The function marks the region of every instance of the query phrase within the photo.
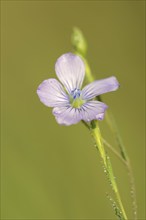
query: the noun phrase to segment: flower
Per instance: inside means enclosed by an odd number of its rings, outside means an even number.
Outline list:
[[[107,109],[107,105],[94,99],[97,96],[109,92],[117,90],[119,86],[117,79],[113,76],[105,79],[97,80],[91,83],[86,86],[81,90],[81,89],[85,74],[85,65],[80,57],[71,53],[67,53],[59,57],[55,65],[55,69],[57,77],[59,78],[60,82],[53,78],[48,79],[42,82],[37,89],[37,93],[39,97],[41,102],[45,105],[49,107],[54,107],[52,112],[56,119],[59,124],[66,125],[70,125],[75,124],[82,120],[89,122],[95,119],[97,120],[101,120],[104,118],[105,110]]]

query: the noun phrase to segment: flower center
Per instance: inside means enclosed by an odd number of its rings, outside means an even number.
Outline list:
[[[80,89],[74,89],[71,93],[72,98],[75,99],[80,97],[81,91]]]
[[[70,100],[72,107],[76,108],[80,108],[85,102],[86,101],[82,100],[81,95],[81,90],[79,89],[74,89],[71,93],[71,94]]]

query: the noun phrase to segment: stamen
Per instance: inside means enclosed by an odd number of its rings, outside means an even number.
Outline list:
[[[76,88],[71,92],[71,96],[70,100],[72,107],[76,108],[80,108],[85,102],[85,100],[82,100],[81,95],[81,90]]]
[[[72,98],[75,99],[80,97],[81,91],[80,89],[75,88],[71,93]]]

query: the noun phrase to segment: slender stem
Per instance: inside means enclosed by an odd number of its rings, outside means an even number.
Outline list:
[[[89,126],[88,123],[86,123],[83,119],[82,122],[86,127],[87,128],[90,130],[91,130],[90,124]]]
[[[121,153],[122,158],[126,161],[126,164],[129,176],[129,179],[131,187],[131,192],[132,204],[133,214],[134,220],[138,219],[137,218],[137,204],[136,193],[135,182],[132,169],[131,163],[127,153],[124,145],[122,141],[122,139],[119,132],[115,121],[113,116],[111,112],[109,112],[111,111],[107,112],[106,116],[106,120],[113,134],[113,136],[114,136]]]
[[[127,162],[126,162],[116,150],[103,138],[102,137],[103,144],[111,150],[121,161],[125,166],[128,166]],[[90,131],[91,129],[90,125],[83,120],[82,119],[82,123],[86,126],[86,129],[87,127]]]
[[[123,159],[119,153],[104,139],[103,138],[103,143],[119,158],[126,167],[128,171],[130,182],[131,186],[131,190],[132,204],[134,219],[137,219],[137,214],[136,210],[137,210],[136,193],[135,184],[134,180],[133,173],[130,161],[129,158],[127,161]]]
[[[107,111],[106,116],[106,121],[110,128],[114,136],[121,153],[121,155],[123,159],[122,161],[125,160],[125,163],[124,163],[126,166],[128,171],[130,184],[131,186],[131,194],[132,202],[133,216],[134,220],[137,220],[137,203],[136,194],[135,181],[133,175],[131,164],[130,160],[127,153],[122,141],[122,139],[119,132],[113,116],[111,112]],[[91,71],[90,66],[88,62],[85,57],[83,57],[86,67],[86,77],[88,82],[92,82],[94,79],[94,78]],[[108,145],[106,144],[107,148],[108,146],[119,158],[119,154],[115,153],[115,149],[114,151],[113,148],[109,147],[109,143]],[[101,95],[97,97],[97,100],[102,101]],[[121,160],[121,157],[120,158]]]
[[[103,142],[105,145],[106,146],[118,157],[125,166],[127,166],[127,163],[115,149],[103,138]]]
[[[111,112],[109,110],[106,114],[106,119],[107,123],[109,126],[114,136],[116,141],[121,153],[121,155],[127,162],[128,160],[128,155],[124,146],[119,132],[117,126],[115,122],[115,120]],[[102,102],[101,96],[100,99]]]
[[[129,176],[129,178],[131,186],[131,193],[132,203],[133,215],[135,220],[137,219],[137,204],[136,193],[135,182],[133,174],[133,172],[130,161],[129,159],[127,162],[127,168]]]
[[[116,196],[119,203],[119,205],[123,214],[123,215],[125,219],[125,220],[129,220],[128,219],[125,212],[121,199],[119,192],[118,190],[116,193]]]
[[[128,170],[129,178],[130,178],[131,190],[132,194],[131,195],[132,199],[132,203],[134,218],[136,220],[137,218],[137,210],[136,193],[134,179],[130,161],[128,155],[122,142],[122,140],[117,128],[116,124],[113,119],[112,115],[107,113],[106,116],[106,120],[109,126],[110,127],[118,145],[121,153],[121,157],[120,154],[114,149],[113,149],[111,145],[110,145],[103,139],[99,141],[99,138],[97,138],[99,144],[103,143],[121,160],[126,166]],[[74,41],[75,51],[74,52],[83,58],[86,68],[86,79],[88,83],[94,81],[94,77],[91,71],[90,66],[86,58],[87,47],[87,43],[85,38],[84,37],[82,32],[78,29],[77,28],[76,33],[74,32],[72,36],[74,40],[77,39],[78,39],[78,41]],[[101,96],[99,96],[98,95],[97,100],[102,101]],[[87,128],[90,129],[89,125],[85,123],[84,123]],[[81,43],[80,46],[82,45],[82,47],[79,47],[79,41]]]
[[[103,141],[100,131],[99,127],[98,126],[97,121],[92,121],[91,124],[92,124],[92,128],[91,133],[93,136],[97,145],[97,147],[96,147],[99,151],[100,154],[103,161],[103,164],[105,168],[108,175],[108,177],[110,181],[114,192],[116,197],[121,210],[124,218],[126,220],[128,219],[122,203],[119,192],[115,179],[112,169],[111,163],[109,158],[106,153],[104,148]]]

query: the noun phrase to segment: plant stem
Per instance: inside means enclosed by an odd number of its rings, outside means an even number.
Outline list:
[[[97,121],[92,121],[91,124],[92,130],[91,128],[91,133],[94,138],[97,145],[97,147],[96,147],[99,151],[101,157],[103,161],[103,163],[105,170],[106,171],[111,185],[116,197],[118,203],[123,215],[124,219],[126,220],[128,219],[122,203],[119,192],[115,179],[112,168],[110,160],[106,153],[104,148],[103,141],[100,131],[99,127],[98,126]]]
[[[122,158],[125,160],[127,169],[128,171],[130,184],[131,186],[131,194],[132,202],[133,216],[134,220],[138,219],[137,218],[137,204],[136,193],[135,182],[132,169],[131,163],[127,153],[125,147],[123,143],[119,132],[115,121],[113,116],[111,112],[109,112],[111,111],[107,112],[106,116],[106,120],[113,134],[113,136],[114,136],[121,153]]]
[[[130,184],[131,186],[131,192],[132,204],[133,216],[134,220],[137,220],[137,205],[136,192],[135,183],[134,179],[133,174],[131,163],[125,148],[123,144],[122,139],[119,132],[113,116],[111,112],[109,111],[106,112],[106,118],[105,116],[106,121],[110,128],[112,132],[118,146],[120,150],[121,154],[121,155],[123,159],[122,161],[125,160],[125,163],[124,163],[126,166],[128,171]],[[88,62],[85,57],[82,57],[84,60],[86,68],[86,77],[88,82],[90,82],[94,81],[94,78],[92,74],[91,69]],[[100,95],[99,97],[98,95],[97,100],[98,100],[102,102],[103,101]],[[112,147],[111,149],[115,154],[115,149],[114,151]],[[106,146],[109,147],[109,144],[106,143]],[[119,158],[119,154],[116,153],[116,154]],[[121,160],[121,157],[120,158]]]
[[[136,209],[137,211],[136,195],[135,183],[134,182],[133,173],[130,161],[126,153],[126,161],[124,156],[124,159],[123,156],[118,153],[103,137],[102,140],[103,144],[111,150],[120,160],[126,167],[129,175],[129,179],[131,187],[131,193],[132,201],[133,213],[134,219],[137,219],[137,214]],[[91,126],[87,123],[84,121],[82,121],[85,126],[91,131]]]
[[[103,139],[101,139],[95,136],[97,140],[95,141],[99,142],[98,145],[101,143],[102,147],[101,149],[99,149],[103,160],[104,160],[105,163],[105,157],[104,155],[105,151],[103,150],[103,143],[119,158],[126,166],[128,171],[130,182],[131,188],[131,192],[132,204],[134,220],[138,219],[137,218],[137,209],[136,192],[134,179],[132,169],[130,160],[124,146],[122,142],[122,140],[117,128],[116,124],[112,115],[109,111],[107,111],[106,116],[106,121],[111,129],[121,153],[121,155],[110,145]],[[87,48],[87,42],[82,32],[79,28],[75,28],[72,35],[72,44],[74,48],[74,52],[81,57],[84,61],[86,69],[86,80],[89,84],[90,83],[95,80],[93,74],[92,74],[90,66],[86,58]],[[101,96],[99,96],[98,95],[97,100],[102,101]],[[90,130],[90,126],[88,126],[88,124],[83,122],[87,128],[88,127]]]
[[[115,149],[103,138],[103,142],[105,145],[106,146],[118,157],[125,166],[127,166],[127,163]]]
[[[103,144],[111,150],[121,161],[126,167],[127,165],[127,163],[115,149],[103,138],[102,137]],[[90,130],[91,130],[90,124],[89,126],[88,123],[86,123],[83,119],[82,122],[85,126],[87,128]]]

